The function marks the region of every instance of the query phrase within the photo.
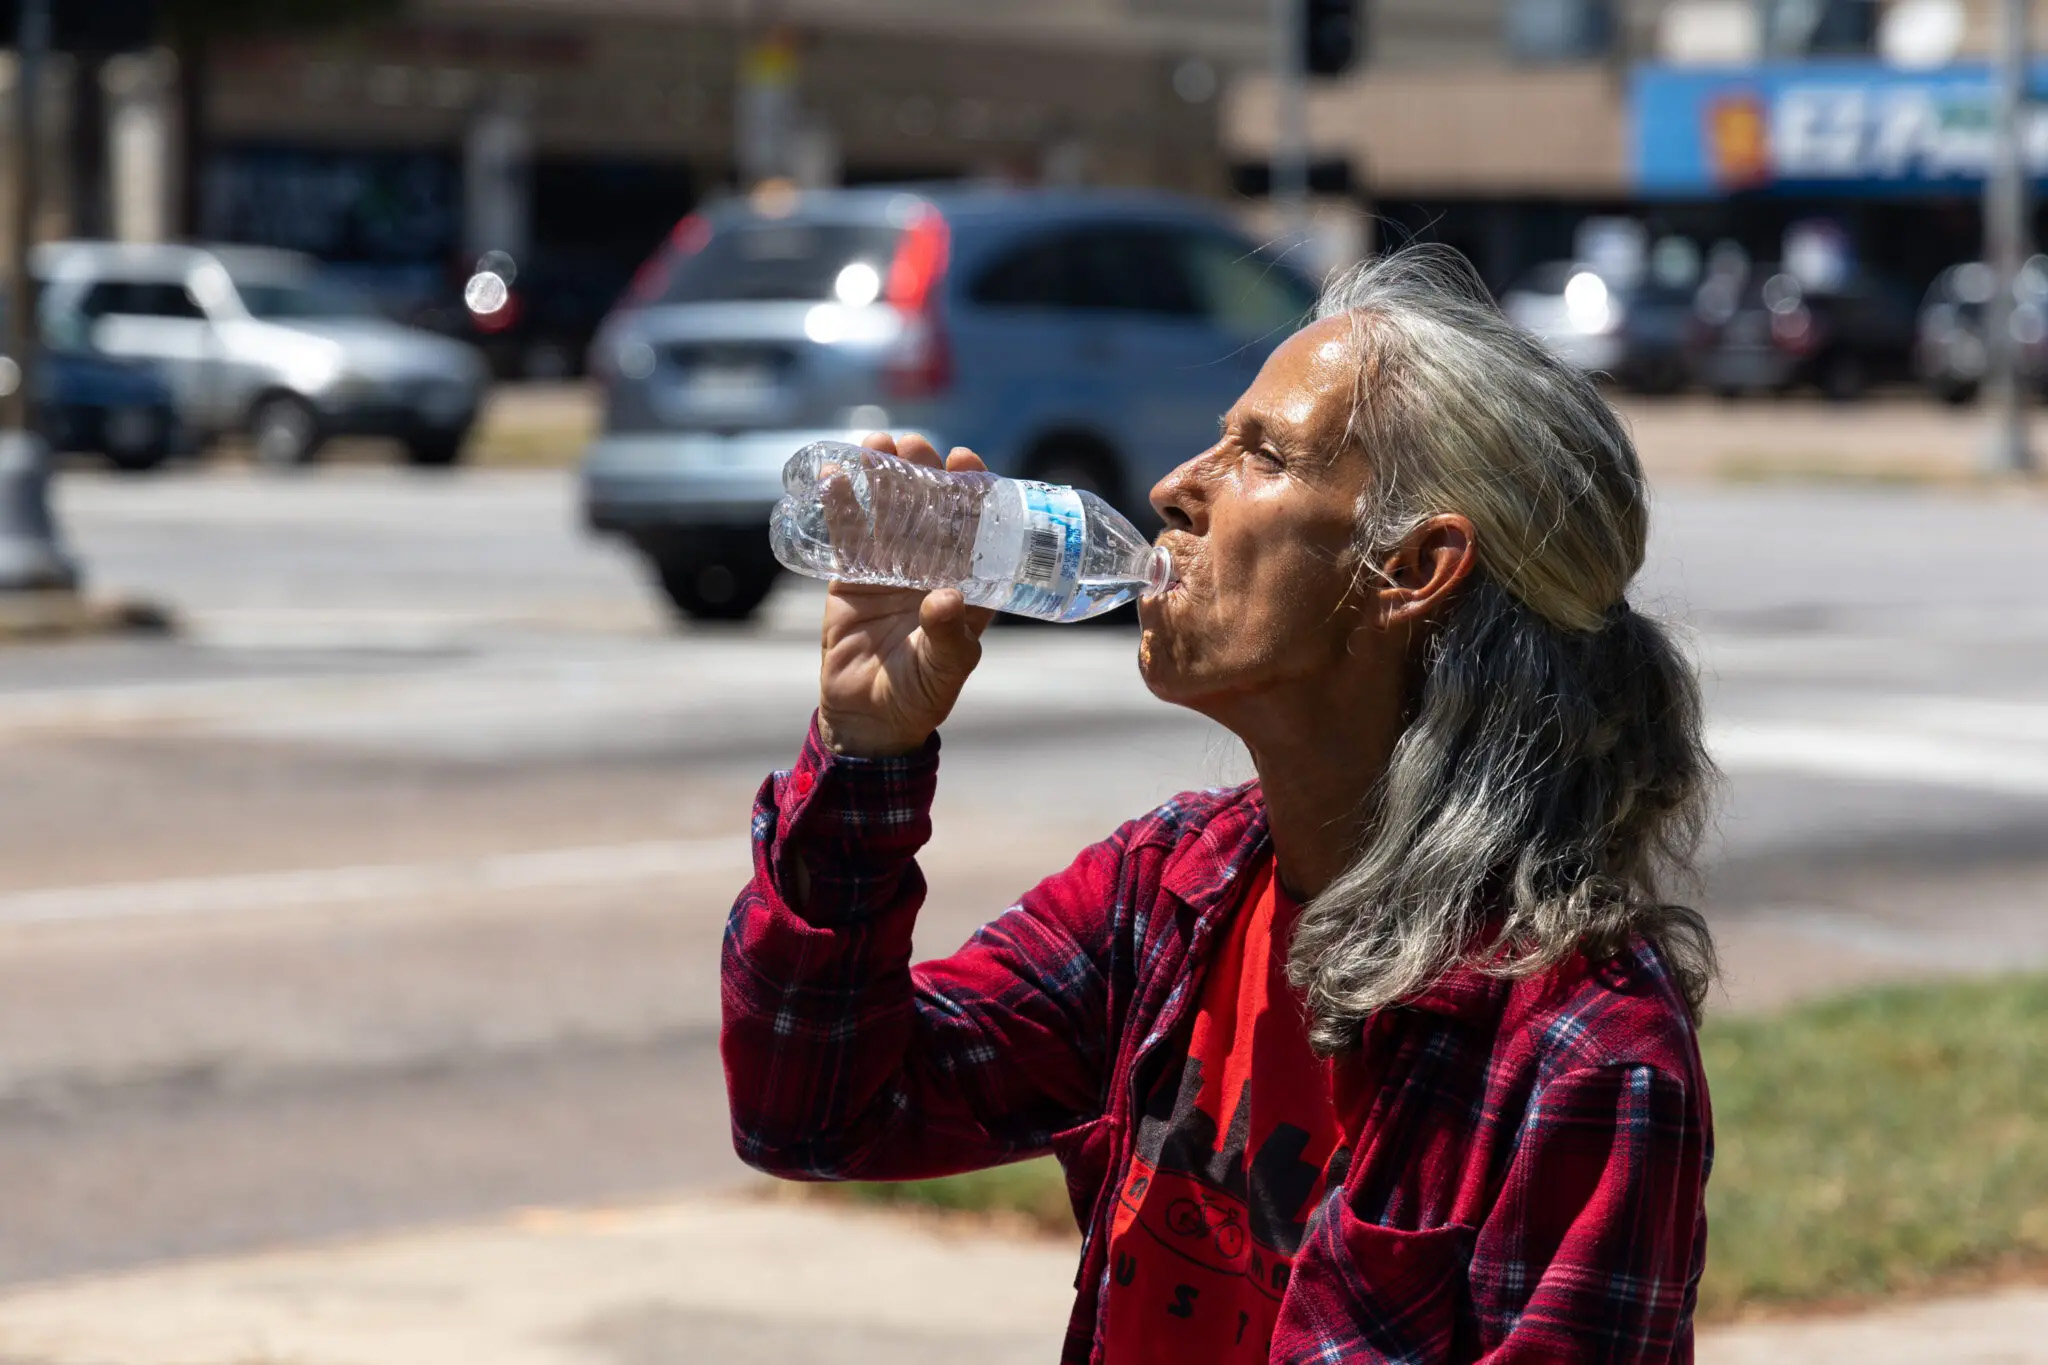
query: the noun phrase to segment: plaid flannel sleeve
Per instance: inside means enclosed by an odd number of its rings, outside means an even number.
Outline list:
[[[899,759],[861,760],[835,756],[819,741],[815,725],[794,768],[767,780],[754,811],[755,871],[728,919],[721,966],[722,1042],[736,1150],[750,1165],[797,1179],[913,1179],[992,1165],[1044,1152],[1055,1133],[1095,1117],[1103,1087],[1107,1027],[1103,968],[1108,910],[1121,856],[1121,835],[1084,851],[1067,871],[1049,878],[946,959],[911,967],[911,930],[926,889],[914,855],[928,838],[939,743]]]
[[[1532,1097],[1503,1189],[1476,1238],[1469,1279],[1483,1339],[1494,1346],[1479,1358],[1487,1362],[1690,1362],[1693,1356],[1691,1319],[1705,1247],[1699,1204],[1706,1175],[1706,1133],[1679,1077],[1649,1065],[1612,1065],[1570,1070],[1541,1083]]]

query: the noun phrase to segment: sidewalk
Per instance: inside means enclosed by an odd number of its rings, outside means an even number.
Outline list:
[[[683,1362],[947,1365],[966,1360],[996,1365],[1047,1365],[1056,1360],[1072,1293],[1073,1251],[1063,1243],[943,1233],[888,1216],[734,1197],[614,1210],[531,1210],[500,1222],[24,1287],[0,1296],[0,1361],[12,1365],[378,1365],[679,1365]]]
[[[433,1365],[669,1365],[702,1360],[734,1365],[803,1362],[807,1365],[1052,1365],[1072,1298],[1072,1246],[955,1230],[880,1213],[732,1197],[617,1209],[528,1211],[500,1222],[24,1287],[0,1295],[0,1361],[15,1365]],[[1700,1365],[1894,1365],[2048,1362],[2048,1290],[2016,1290],[1890,1309],[1859,1317],[1736,1326],[1701,1333]]]

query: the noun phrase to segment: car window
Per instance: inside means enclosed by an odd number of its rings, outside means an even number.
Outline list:
[[[872,302],[885,284],[901,230],[885,225],[828,224],[770,220],[719,227],[700,249],[674,259],[656,304],[753,301],[811,301]]]
[[[301,280],[235,280],[236,289],[251,316],[266,321],[369,318],[378,316],[378,310],[367,296],[337,281],[315,277]]]
[[[1037,237],[1007,252],[979,274],[969,294],[976,303],[996,307],[1035,307],[1070,308],[1086,306],[1081,299],[1081,278],[1073,233],[1065,232]]]
[[[1170,317],[1195,317],[1204,311],[1171,231],[1153,227],[1111,225],[1064,229],[1034,238],[1007,252],[980,274],[969,293],[978,303],[998,307],[1039,307],[1131,313]]]
[[[1083,243],[1084,288],[1097,307],[1158,316],[1194,318],[1200,316],[1203,310],[1179,247],[1179,234],[1157,228],[1107,228],[1088,234]]]
[[[1667,307],[1682,307],[1691,305],[1695,292],[1693,288],[1654,283],[1642,283],[1625,292],[1632,302]]]
[[[110,315],[203,319],[205,315],[184,285],[170,282],[124,280],[102,280],[93,284],[81,299],[79,311],[84,317],[94,319]]]
[[[1181,253],[1202,314],[1221,329],[1235,336],[1258,337],[1295,330],[1304,322],[1315,301],[1305,280],[1244,242],[1215,232],[1185,236]]]
[[[1548,262],[1526,271],[1507,291],[1543,295],[1561,295],[1571,278],[1586,268],[1574,262]]]

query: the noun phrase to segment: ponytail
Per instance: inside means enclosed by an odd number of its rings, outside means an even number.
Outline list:
[[[1664,900],[1663,881],[1691,869],[1715,772],[1701,739],[1701,700],[1693,673],[1663,625],[1623,606],[1588,632],[1557,627],[1483,575],[1466,586],[1430,645],[1415,715],[1400,738],[1376,795],[1370,834],[1355,858],[1304,911],[1290,951],[1289,976],[1306,993],[1313,1016],[1310,1041],[1325,1054],[1350,1048],[1366,1016],[1420,992],[1460,959],[1504,977],[1537,973],[1580,951],[1597,960],[1619,956],[1635,937],[1654,945],[1688,1011],[1696,1018],[1716,969],[1711,937],[1697,910]]]

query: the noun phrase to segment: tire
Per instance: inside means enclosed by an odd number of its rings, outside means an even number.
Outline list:
[[[772,559],[733,555],[698,555],[650,552],[649,558],[658,582],[680,617],[693,622],[743,622],[753,617],[774,587],[782,569]]]
[[[1659,357],[1645,363],[1632,386],[1637,393],[1647,396],[1667,396],[1679,393],[1685,387],[1686,375],[1683,363],[1675,357]]]
[[[267,468],[284,469],[304,467],[314,461],[326,437],[319,416],[307,401],[291,394],[274,394],[261,399],[252,411],[249,422],[249,435],[256,463]]]
[[[1048,445],[1033,453],[1024,463],[1022,477],[1072,487],[1094,493],[1128,516],[1124,489],[1113,455],[1092,445],[1059,443]]]
[[[171,414],[153,409],[133,409],[110,411],[102,420],[103,453],[114,468],[125,473],[142,473],[155,470],[167,462],[172,453],[175,419]]]
[[[1945,377],[1931,382],[1930,387],[1934,395],[1942,404],[1952,407],[1962,407],[1974,403],[1979,396],[1980,387],[1978,381],[1951,377]]]
[[[575,352],[567,345],[552,339],[542,339],[529,344],[521,358],[519,367],[522,378],[540,381],[560,381],[573,377],[575,370]]]
[[[467,434],[466,428],[457,430],[417,433],[405,440],[406,461],[415,468],[448,468],[460,463]]]
[[[1851,350],[1841,350],[1830,354],[1822,363],[1819,378],[1819,386],[1824,397],[1830,402],[1845,403],[1859,400],[1867,393],[1869,386],[1868,370],[1861,357]]]

